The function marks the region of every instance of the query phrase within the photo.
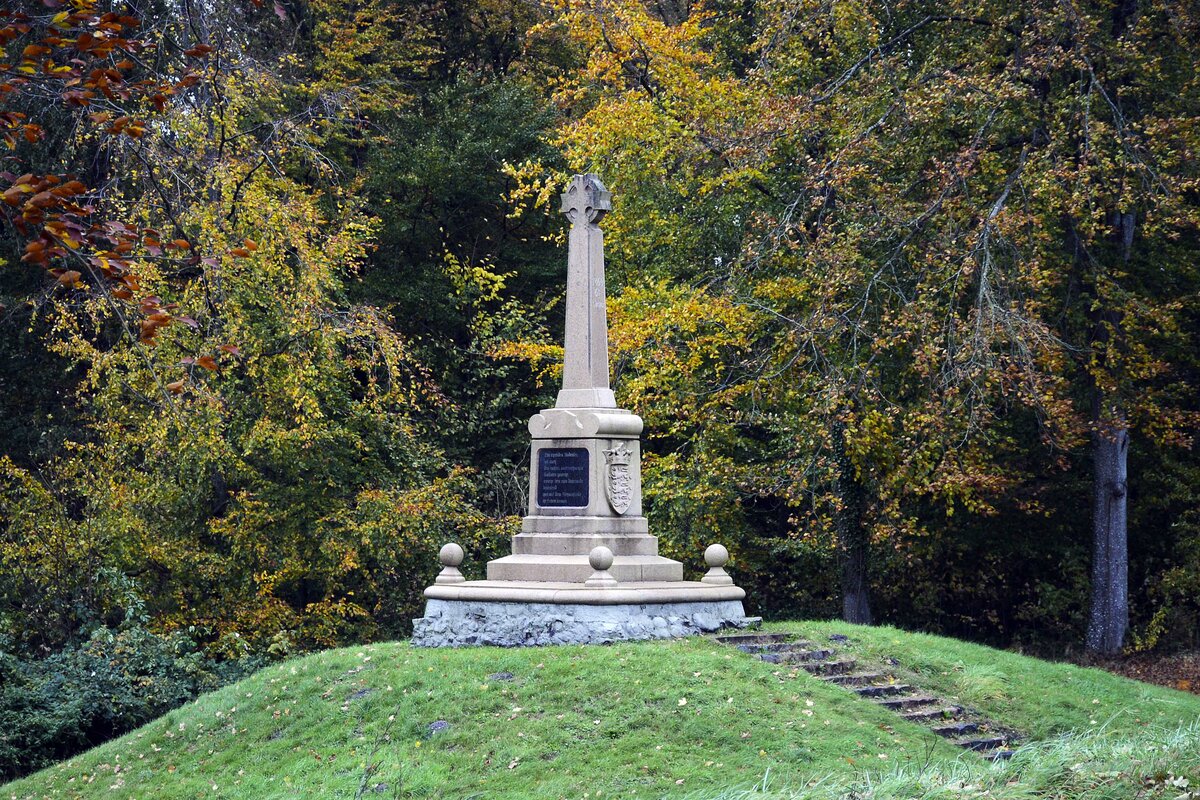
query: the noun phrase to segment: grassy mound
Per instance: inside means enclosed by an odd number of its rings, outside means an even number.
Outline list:
[[[0,798],[80,797],[177,798],[536,797],[739,797],[752,788],[782,797],[895,796],[1085,797],[1094,771],[1106,797],[1179,797],[1200,781],[1200,698],[1068,665],[1053,664],[938,637],[831,622],[769,626],[825,641],[834,632],[851,636],[841,647],[863,660],[894,661],[897,675],[972,707],[1026,734],[1032,742],[1008,765],[993,766],[864,699],[787,667],[771,665],[705,639],[573,648],[422,650],[398,643],[334,650],[275,666],[166,715],[125,737],[0,789]],[[1088,754],[1095,768],[1071,760]]]

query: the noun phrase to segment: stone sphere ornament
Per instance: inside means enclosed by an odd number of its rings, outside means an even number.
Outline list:
[[[457,567],[463,562],[465,555],[463,548],[456,543],[446,543],[439,552],[439,560],[443,567],[435,579],[435,584],[450,584],[465,583],[465,578]]]
[[[709,569],[707,573],[701,579],[701,583],[716,585],[732,585],[733,581],[724,568],[730,559],[728,549],[722,545],[714,543],[705,550],[704,557],[705,562]]]
[[[588,561],[594,572],[585,582],[586,586],[592,588],[615,588],[619,583],[608,571],[614,562],[614,555],[610,548],[603,546],[597,546],[590,551]]]
[[[712,544],[705,550],[704,559],[707,566],[711,568],[716,567],[724,567],[728,562],[730,557],[727,548],[720,544]]]
[[[445,567],[457,567],[463,562],[465,555],[463,548],[456,543],[451,542],[444,545],[439,552],[439,559],[441,564]]]
[[[589,564],[594,570],[601,571],[606,571],[611,567],[614,561],[614,553],[607,547],[603,546],[599,546],[592,549],[589,555]]]

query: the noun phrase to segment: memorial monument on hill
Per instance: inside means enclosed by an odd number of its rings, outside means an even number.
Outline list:
[[[704,554],[710,571],[699,581],[684,581],[682,563],[658,555],[658,543],[641,512],[640,441],[642,418],[617,406],[609,379],[603,235],[598,223],[611,207],[611,196],[595,174],[576,175],[562,197],[562,210],[570,220],[563,385],[553,408],[543,410],[528,422],[532,438],[529,512],[508,556],[488,562],[486,581],[466,581],[457,568],[465,556],[458,544],[446,544],[439,555],[444,568],[426,592],[426,617],[414,621],[413,644],[420,646],[498,645],[507,646],[604,642],[672,637],[749,624],[742,603],[745,594],[722,569],[729,556],[723,545],[711,545]]]

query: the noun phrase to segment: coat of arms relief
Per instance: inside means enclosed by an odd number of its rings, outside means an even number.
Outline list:
[[[606,495],[610,505],[617,514],[624,514],[629,509],[633,494],[633,481],[631,471],[631,461],[634,453],[622,440],[612,449],[603,451],[606,461],[605,487]]]

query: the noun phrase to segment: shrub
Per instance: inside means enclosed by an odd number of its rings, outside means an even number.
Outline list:
[[[131,615],[121,627],[98,627],[87,640],[43,659],[22,658],[14,653],[8,640],[0,641],[0,782],[13,779],[75,754],[136,727],[220,685],[236,680],[261,665],[261,660],[249,658],[219,663],[205,656],[196,642],[182,631],[163,636],[146,629],[144,620]]]

